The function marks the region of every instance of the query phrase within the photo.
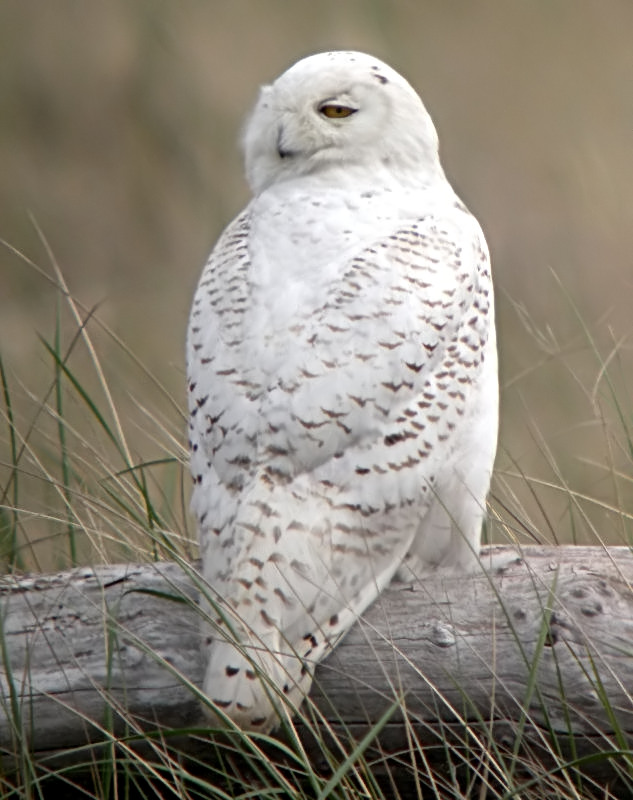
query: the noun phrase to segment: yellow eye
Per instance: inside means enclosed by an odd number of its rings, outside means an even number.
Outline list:
[[[348,117],[355,113],[357,109],[346,106],[334,104],[324,104],[319,109],[320,113],[326,117],[332,119],[339,119]]]

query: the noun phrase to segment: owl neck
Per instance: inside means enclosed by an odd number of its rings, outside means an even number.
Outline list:
[[[429,165],[411,164],[400,158],[396,159],[387,155],[382,159],[374,163],[370,170],[363,161],[340,163],[320,163],[298,173],[278,174],[275,180],[270,182],[254,193],[256,197],[271,190],[292,191],[308,191],[313,188],[321,191],[331,189],[356,194],[373,193],[379,190],[393,192],[404,190],[411,191],[421,191],[432,190],[440,195],[447,193],[453,194],[439,161]]]

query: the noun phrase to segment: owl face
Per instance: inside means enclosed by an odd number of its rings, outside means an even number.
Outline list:
[[[368,55],[352,52],[334,52],[315,55],[298,62],[269,86],[263,87],[245,131],[244,144],[247,176],[255,195],[277,182],[307,175],[327,174],[328,181],[333,180],[331,170],[371,170],[372,180],[377,178],[376,170],[423,182],[440,171],[435,128],[419,97],[405,79],[384,63]]]

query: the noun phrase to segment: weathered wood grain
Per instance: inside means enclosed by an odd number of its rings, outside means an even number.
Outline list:
[[[318,669],[310,699],[335,731],[360,735],[400,696],[409,724],[405,725],[402,714],[394,715],[381,736],[382,751],[396,752],[409,748],[411,734],[431,751],[452,737],[455,742],[484,735],[511,749],[517,735],[525,747],[535,747],[547,754],[552,730],[563,744],[575,737],[576,754],[617,748],[633,734],[633,555],[629,549],[588,547],[530,548],[491,547],[484,550],[482,573],[472,577],[443,578],[439,575],[414,585],[393,584]],[[131,731],[204,726],[199,704],[191,685],[200,686],[203,670],[199,645],[195,573],[173,563],[82,568],[54,575],[1,578],[0,585],[1,686],[4,713],[0,713],[0,746],[7,766],[27,747],[41,757]],[[178,743],[183,752],[200,750],[200,739],[183,740]],[[302,727],[308,747],[311,735]]]

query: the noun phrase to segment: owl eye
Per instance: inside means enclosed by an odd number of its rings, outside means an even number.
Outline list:
[[[357,109],[347,106],[336,104],[327,103],[319,107],[319,112],[324,116],[331,119],[340,119],[348,117],[356,113]]]

